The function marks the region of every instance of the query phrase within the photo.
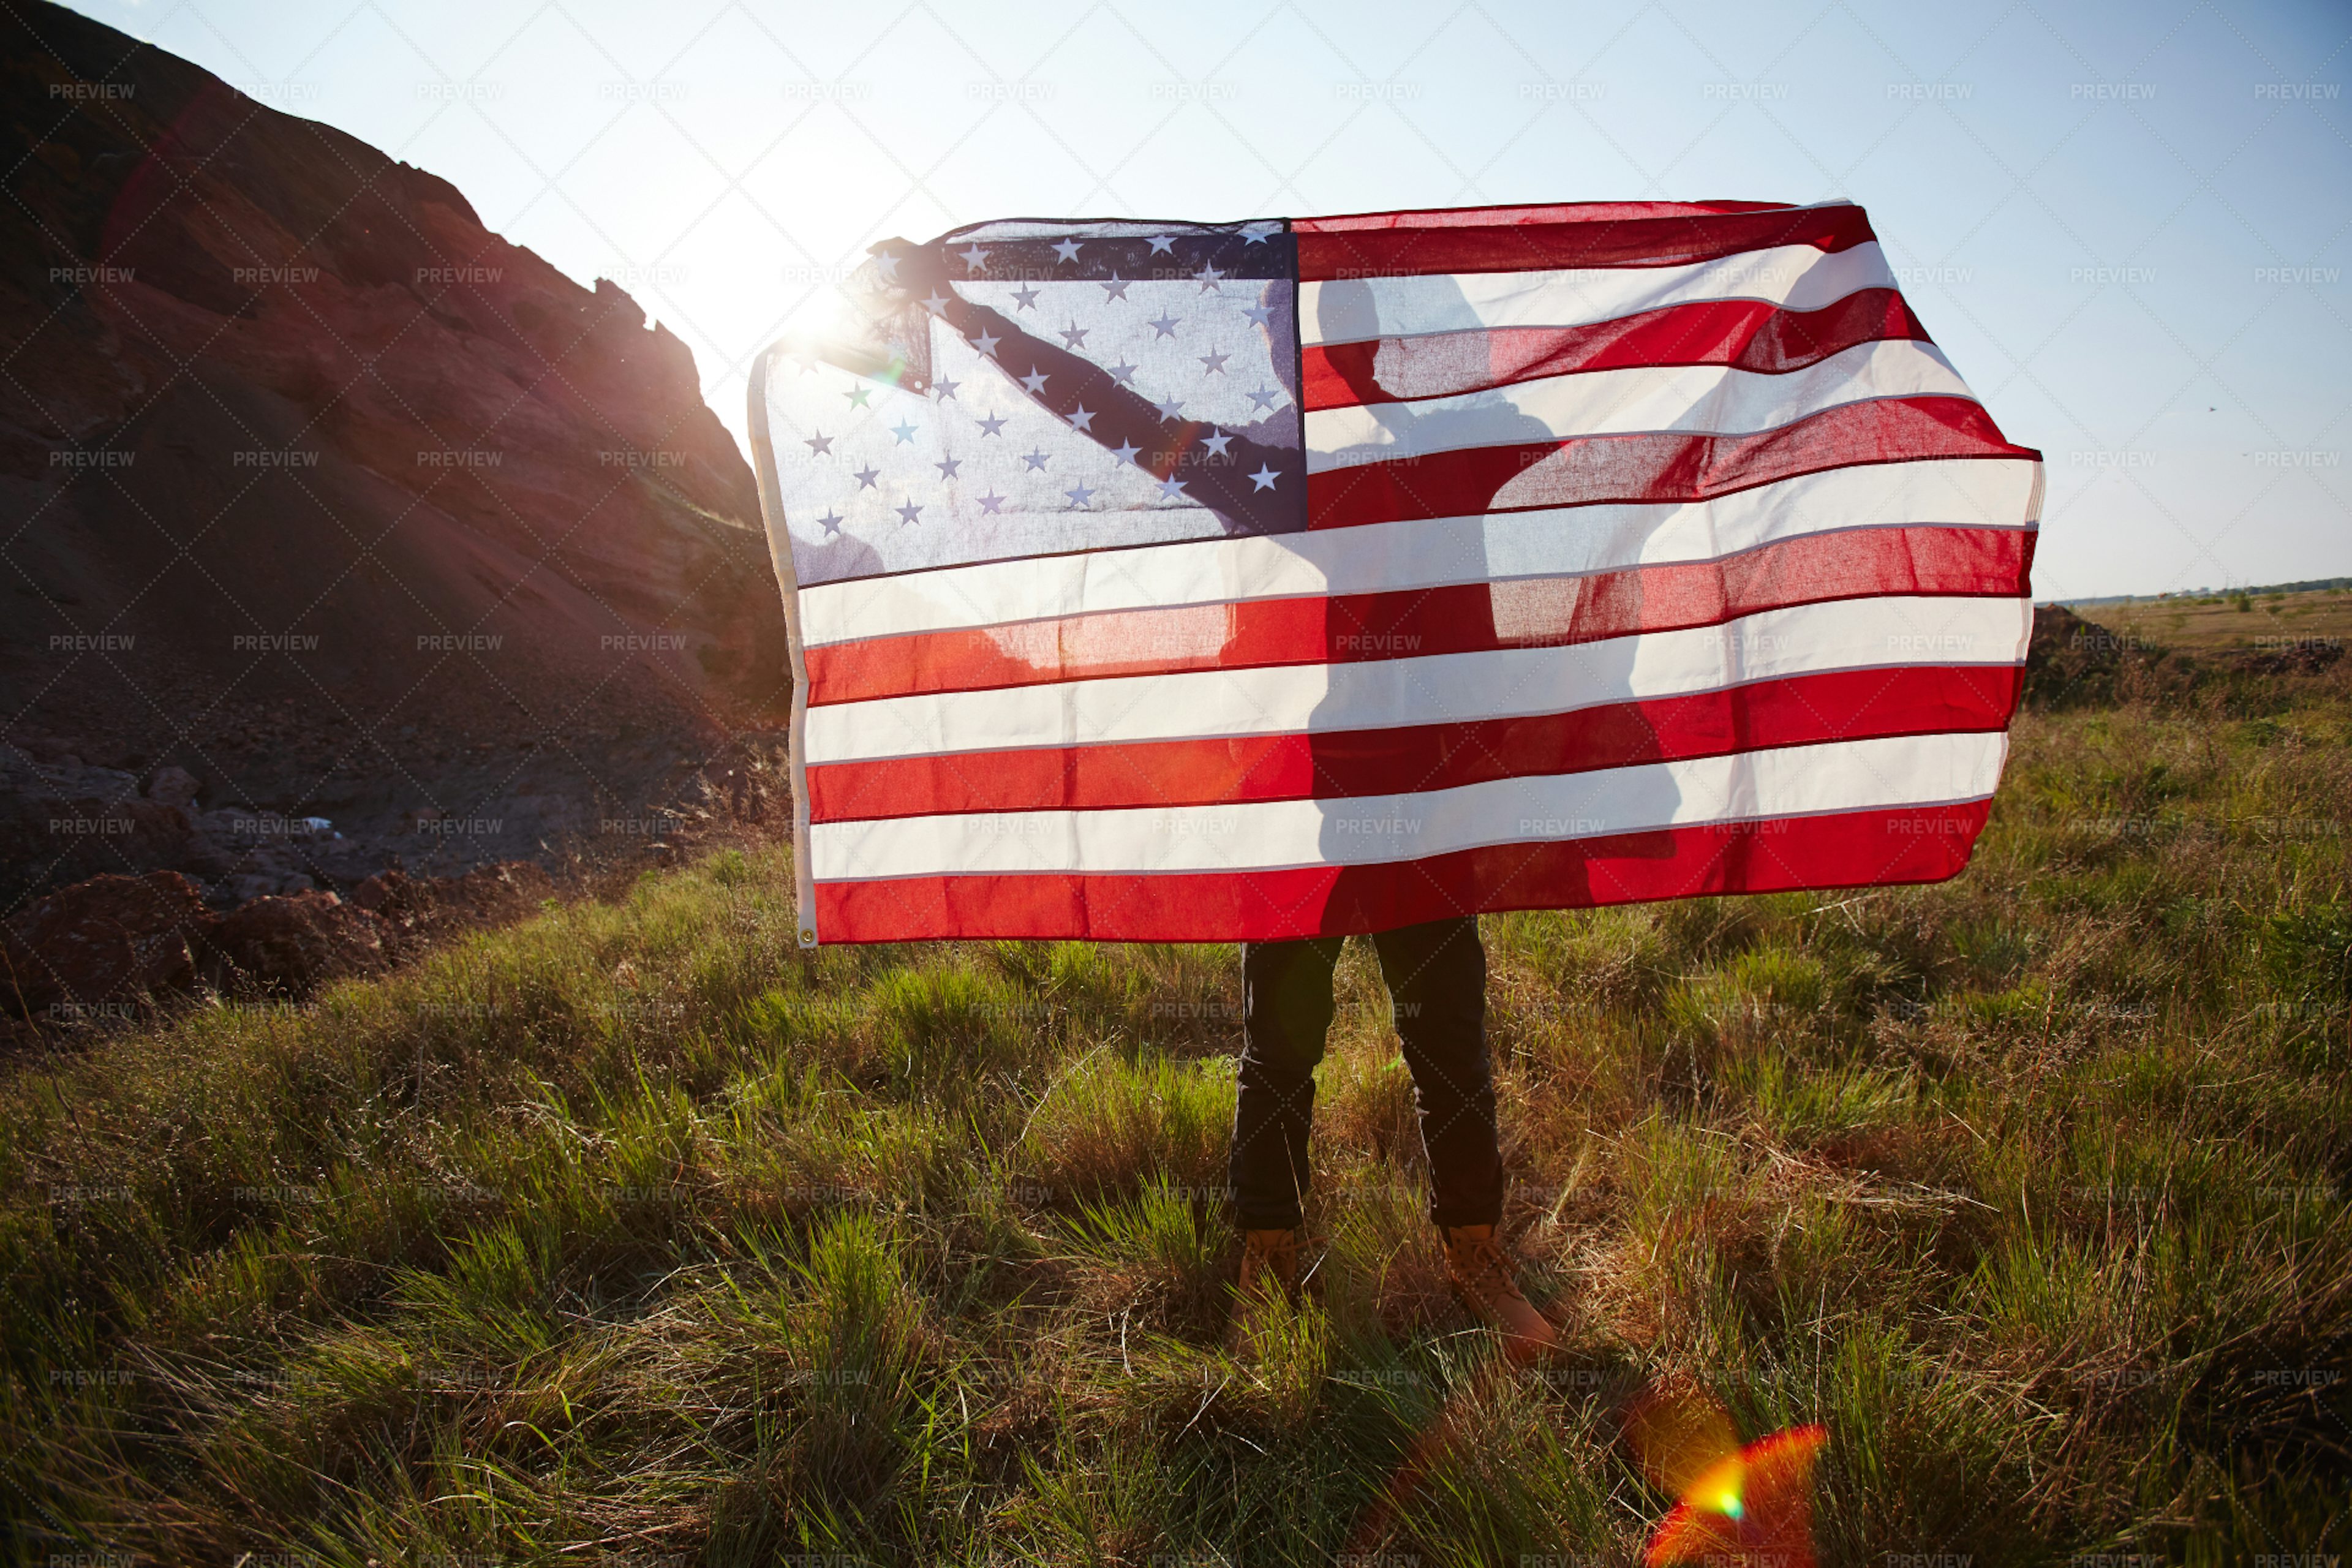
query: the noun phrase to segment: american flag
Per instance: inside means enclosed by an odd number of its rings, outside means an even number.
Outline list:
[[[1005,220],[879,247],[845,289],[839,330],[769,349],[751,382],[752,447],[794,661],[792,760],[803,942],[969,937],[1206,941],[1363,932],[1468,912],[1942,879],[1964,867],[2000,774],[2031,621],[2028,576],[2043,482],[2038,452],[2007,441],[1906,305],[1862,208],[1717,201],[1454,209],[1233,224]]]

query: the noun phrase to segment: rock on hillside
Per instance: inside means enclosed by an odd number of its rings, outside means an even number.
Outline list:
[[[200,68],[64,9],[37,3],[15,14],[18,38],[0,59],[0,162],[12,205],[0,231],[0,913],[43,888],[97,874],[184,869],[214,899],[348,883],[397,855],[413,868],[448,868],[542,856],[566,836],[640,843],[688,773],[730,737],[782,724],[787,695],[782,617],[748,467],[701,397],[692,353],[609,280],[587,289],[487,229],[456,188],[336,131],[256,104]]]

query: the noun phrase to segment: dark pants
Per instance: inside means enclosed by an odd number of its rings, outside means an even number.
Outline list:
[[[1484,1036],[1486,962],[1475,919],[1460,917],[1380,933],[1372,938],[1395,1008],[1396,1026],[1414,1083],[1418,1121],[1433,1177],[1432,1219],[1443,1227],[1500,1222],[1504,1179],[1497,1143],[1495,1098]],[[1290,1228],[1302,1223],[1300,1197],[1308,1182],[1307,1143],[1315,1093],[1313,1069],[1321,1059],[1334,1011],[1332,981],[1343,938],[1243,944],[1244,1037],[1230,1170],[1237,1221],[1244,1229]]]

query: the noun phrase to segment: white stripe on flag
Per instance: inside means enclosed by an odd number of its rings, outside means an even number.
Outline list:
[[[1583,325],[1677,304],[1729,300],[1758,300],[1799,311],[1821,309],[1865,288],[1894,288],[1894,279],[1875,241],[1831,254],[1809,244],[1772,247],[1690,265],[1457,274],[1436,273],[1303,283],[1298,315],[1301,342],[1309,345],[1488,328]]]
[[[812,840],[815,878],[822,882],[935,875],[1219,872],[1307,866],[1382,864],[1498,844],[1554,841],[1694,826],[1983,799],[1993,794],[2008,740],[1998,731],[1844,742],[1569,774],[1510,778],[1423,794],[1180,808],[947,816],[814,825]]]
[[[2031,627],[2031,604],[2025,599],[1890,596],[1798,605],[1687,630],[1647,632],[1572,645],[1469,652],[1379,661],[1195,671],[879,699],[813,708],[806,716],[807,764],[1023,748],[1353,730],[1525,716],[1717,689],[1747,682],[1834,670],[1912,666],[2010,666],[2021,659]]]
[[[1308,411],[1303,417],[1309,472],[1474,447],[1633,433],[1748,434],[1776,428],[1831,407],[1886,397],[1929,395],[1969,397],[1968,387],[1937,347],[1909,340],[1864,342],[1799,370],[1774,374],[1716,365],[1638,367],[1569,374],[1446,397]]]

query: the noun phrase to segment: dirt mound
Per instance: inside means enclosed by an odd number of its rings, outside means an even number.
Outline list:
[[[2134,632],[2116,631],[2058,605],[2037,605],[2027,656],[2023,701],[2031,707],[2050,710],[2110,705],[2129,699],[2177,695],[2193,686],[2199,674],[2196,661],[2154,644]]]
[[[174,871],[98,876],[36,900],[0,930],[0,1038],[23,1044],[147,1016],[173,996],[197,994],[300,1000],[331,980],[386,968],[463,931],[505,925],[534,914],[558,889],[548,871],[530,862],[507,862],[446,878],[415,877],[394,868],[361,880],[348,901],[323,889],[250,899],[223,915],[209,907],[199,885]]]
[[[36,901],[0,934],[14,1021],[62,1024],[129,1015],[143,998],[158,992],[190,989],[196,981],[199,954],[215,921],[194,883],[173,871],[156,871],[141,879],[111,874],[73,885]]]
[[[384,942],[376,921],[367,912],[342,902],[336,894],[313,889],[286,897],[269,896],[253,900],[219,920],[207,933],[207,947],[217,973],[239,989],[301,994],[325,980],[375,968],[383,961]]]

